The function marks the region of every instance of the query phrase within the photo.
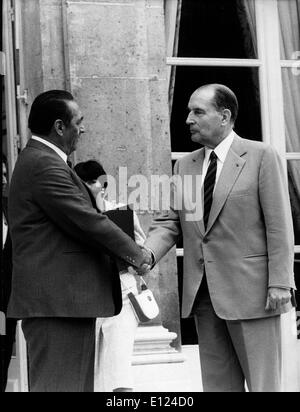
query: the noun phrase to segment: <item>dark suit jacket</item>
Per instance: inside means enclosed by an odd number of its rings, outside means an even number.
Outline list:
[[[12,292],[8,312],[9,316],[21,319],[31,317],[106,317],[119,313],[122,305],[119,278],[117,271],[112,270],[110,255],[124,260],[130,265],[139,266],[142,261],[142,254],[135,242],[107,217],[93,208],[90,197],[85,187],[77,175],[52,149],[37,141],[31,139],[17,160],[10,186],[9,201],[9,218],[13,249],[13,271]]]
[[[12,265],[12,252],[11,239],[8,231],[4,247],[1,253],[1,272],[0,287],[1,295],[0,306],[0,310],[6,314],[7,310],[8,302],[11,290]],[[7,198],[3,197],[2,200],[2,211],[7,219]]]

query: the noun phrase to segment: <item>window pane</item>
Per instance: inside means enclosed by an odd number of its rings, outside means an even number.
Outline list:
[[[259,91],[258,88],[258,70],[255,68],[235,68],[213,67],[187,67],[177,66],[176,78],[171,119],[171,147],[173,152],[187,152],[199,149],[199,145],[191,141],[189,130],[185,123],[188,112],[187,107],[190,96],[200,86],[207,83],[222,83],[228,86],[236,93],[240,106],[238,118],[236,123],[235,130],[240,136],[253,140],[262,140]]]
[[[288,170],[289,191],[292,211],[293,217],[294,230],[295,238],[295,244],[300,246],[300,160],[288,160],[287,164]]]
[[[257,58],[257,45],[255,15],[255,4],[254,0],[233,0],[229,1],[211,0],[182,0],[182,5],[179,36],[178,53],[178,57],[201,57],[224,58]]]
[[[294,71],[290,68],[283,68],[282,71],[283,87],[284,101],[284,105],[286,137],[286,142],[287,152],[300,152],[300,118],[299,114],[300,102],[300,76],[295,75]]]
[[[300,0],[277,0],[278,4],[279,17],[280,23],[280,28],[281,58],[286,60],[300,58],[299,54],[300,48]]]

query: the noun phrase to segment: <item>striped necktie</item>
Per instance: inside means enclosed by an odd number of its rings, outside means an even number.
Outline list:
[[[212,204],[214,187],[215,187],[216,176],[217,168],[217,157],[214,151],[210,154],[210,163],[205,177],[204,184],[204,212],[203,219],[205,228],[206,230]]]

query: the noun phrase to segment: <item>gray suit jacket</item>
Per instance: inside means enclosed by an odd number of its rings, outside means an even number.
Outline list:
[[[9,197],[9,216],[13,250],[13,272],[12,291],[8,312],[8,316],[22,319],[32,317],[56,317],[91,318],[112,316],[120,312],[122,304],[119,276],[111,263],[110,256],[124,260],[130,265],[139,266],[143,259],[141,251],[134,241],[128,236],[106,216],[94,209],[89,195],[85,186],[76,174],[52,149],[37,141],[31,139],[18,158],[11,181]]]
[[[191,189],[187,187],[178,193],[173,190],[174,197],[182,197],[182,211],[176,205],[167,213],[162,214],[154,220],[150,228],[146,246],[152,249],[158,261],[175,243],[182,234],[184,244],[184,264],[182,310],[183,317],[189,316],[203,276],[203,270],[205,266],[209,291],[214,308],[219,317],[229,320],[259,318],[266,317],[290,310],[290,304],[275,312],[265,311],[268,286],[295,288],[293,272],[294,246],[293,227],[286,180],[281,160],[273,148],[263,143],[242,139],[236,135],[229,151],[215,189],[207,230],[205,231],[202,216],[194,221],[188,221],[187,217],[190,213],[186,206],[192,203],[187,197],[192,196]],[[201,175],[204,157],[204,149],[200,149],[180,159],[175,165],[174,173],[182,178],[189,176]]]

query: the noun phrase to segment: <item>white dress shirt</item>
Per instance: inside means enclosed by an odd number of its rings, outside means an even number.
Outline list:
[[[219,178],[230,147],[232,145],[235,134],[236,133],[232,130],[228,136],[217,146],[216,146],[214,150],[209,148],[205,147],[205,156],[203,164],[202,173],[202,185],[204,184],[204,180],[210,163],[210,155],[212,151],[214,151],[217,157],[217,167],[215,187]]]
[[[65,153],[58,147],[52,143],[44,139],[34,135],[32,135],[32,139],[40,142],[54,150],[63,160],[66,164],[67,162],[67,154]]]

